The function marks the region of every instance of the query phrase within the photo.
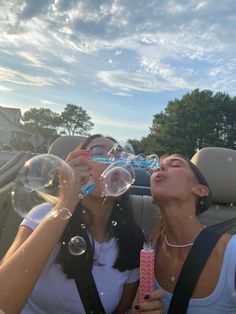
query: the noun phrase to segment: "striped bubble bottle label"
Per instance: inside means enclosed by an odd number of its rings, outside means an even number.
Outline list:
[[[139,302],[141,303],[145,301],[144,296],[150,294],[154,289],[154,251],[149,243],[145,243],[143,248],[140,252],[140,273]]]

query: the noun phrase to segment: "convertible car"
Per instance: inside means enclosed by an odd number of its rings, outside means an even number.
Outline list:
[[[217,147],[207,147],[200,150],[192,157],[192,161],[199,167],[205,176],[211,188],[213,196],[213,204],[210,209],[201,215],[200,218],[205,225],[213,225],[236,216],[236,150]],[[0,169],[0,259],[5,253],[14,239],[18,226],[22,219],[14,210],[11,201],[11,191],[14,185],[14,181],[20,169],[25,162],[34,155],[28,152],[20,152],[4,165]],[[142,228],[146,235],[152,228],[154,223],[155,217],[158,213],[158,208],[154,207],[151,201],[149,177],[145,170],[135,169],[136,179],[131,188],[131,193],[130,197],[132,202],[134,215],[137,222]],[[56,155],[64,159],[70,151],[72,151],[83,139],[79,136],[64,136],[57,139],[51,146],[48,153]],[[236,227],[229,231],[236,234]]]

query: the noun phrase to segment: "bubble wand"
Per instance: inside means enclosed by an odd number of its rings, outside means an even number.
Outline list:
[[[85,197],[91,193],[92,191],[96,189],[96,185],[93,180],[92,177],[89,177],[88,182],[85,184],[81,186],[81,190],[83,197]],[[87,152],[81,152],[80,155],[81,156],[86,159],[91,159],[90,156],[91,155]]]
[[[151,293],[154,289],[154,251],[149,243],[144,243],[144,247],[143,248],[140,252],[140,277],[139,298],[139,302],[142,303],[145,301],[145,295],[147,295]]]

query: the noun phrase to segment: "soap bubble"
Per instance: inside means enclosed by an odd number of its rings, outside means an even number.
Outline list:
[[[115,143],[111,150],[110,149],[109,155],[112,160],[116,160],[121,159],[131,160],[135,154],[133,147],[130,143],[124,142],[118,142],[120,143]]]
[[[26,161],[24,165],[19,172],[15,180],[15,184],[11,194],[13,206],[15,210],[21,217],[30,219],[38,223],[42,220],[43,217],[39,217],[35,218],[33,211],[29,214],[31,209],[46,203],[52,205],[47,208],[51,208],[51,212],[55,215],[59,215],[62,219],[66,219],[70,218],[71,214],[69,210],[63,209],[56,212],[53,206],[58,202],[62,186],[69,190],[72,186],[74,181],[74,171],[65,161],[55,155],[45,154],[40,154]]]
[[[146,160],[145,162],[146,157],[145,154],[141,153],[135,156],[134,157],[132,161],[132,165],[136,168],[145,169],[147,165]]]
[[[59,209],[58,210],[58,216],[63,220],[69,220],[67,219],[71,218],[72,214],[68,208],[61,208]]]
[[[78,256],[84,254],[86,252],[87,246],[85,241],[83,237],[79,236],[75,236],[71,238],[68,244],[68,249],[69,253],[75,256]]]
[[[125,160],[119,160],[115,162],[114,162],[108,167],[105,170],[101,175],[100,182],[101,187],[105,196],[119,196],[126,192],[134,182],[135,180],[135,176],[133,168],[129,162]]]
[[[116,220],[112,220],[112,222],[111,223],[113,227],[116,227],[117,225],[117,221]]]
[[[158,170],[160,167],[159,159],[157,155],[155,154],[150,154],[152,155],[148,155],[145,159],[145,160],[147,164],[147,170],[152,171]]]

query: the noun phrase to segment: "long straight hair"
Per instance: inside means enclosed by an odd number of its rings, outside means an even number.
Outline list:
[[[139,267],[139,253],[143,246],[144,240],[144,235],[141,229],[135,221],[129,197],[129,192],[125,192],[121,197],[120,200],[114,203],[107,227],[111,236],[117,238],[118,248],[118,255],[113,267],[121,271],[128,270]],[[89,237],[83,223],[83,214],[84,208],[79,202],[76,209],[62,235],[60,241],[60,246],[58,254],[56,258],[57,263],[61,264],[63,272],[67,275],[67,278],[74,278],[83,268],[83,263],[88,263],[89,267],[92,268],[94,255],[94,246]],[[70,254],[68,250],[68,243],[73,236],[80,236],[85,240],[87,248],[84,254],[77,256]],[[80,146],[81,149],[86,149],[93,139],[104,137],[100,134],[96,134],[86,139]],[[105,137],[110,139],[116,142],[112,137]],[[93,218],[91,215],[91,223]]]

